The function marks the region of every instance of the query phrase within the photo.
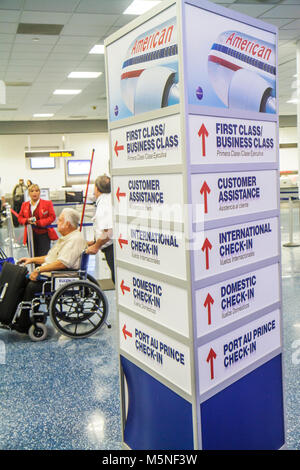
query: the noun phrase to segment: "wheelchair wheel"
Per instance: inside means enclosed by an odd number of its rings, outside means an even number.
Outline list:
[[[49,310],[50,317],[52,322],[59,332],[66,336],[73,338],[84,338],[90,336],[100,329],[105,321],[108,313],[108,307],[106,298],[99,287],[88,281],[83,280],[81,281],[74,281],[67,284],[58,290],[53,296],[50,303]]]
[[[92,275],[88,274],[87,275],[87,281],[92,282],[90,283],[96,284],[99,288],[99,284],[98,282]]]
[[[34,341],[43,341],[47,336],[47,328],[45,325],[45,324],[37,322],[36,324],[31,325],[31,326],[28,331],[28,334],[31,340]]]

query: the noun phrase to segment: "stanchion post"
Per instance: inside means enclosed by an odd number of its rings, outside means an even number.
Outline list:
[[[87,201],[88,190],[89,186],[91,173],[92,169],[93,162],[95,149],[92,150],[92,155],[91,159],[89,173],[86,188],[84,204],[82,214],[80,223],[80,227],[79,231],[83,230],[82,229],[84,217],[85,209]]]
[[[289,242],[282,245],[285,247],[295,247],[300,246],[300,244],[293,241],[294,224],[293,215],[293,203],[291,195],[289,198]]]
[[[10,254],[8,254],[12,257],[14,257],[14,252],[13,254],[14,249],[14,245],[13,243],[15,238],[14,233],[13,223],[12,219],[11,208],[9,204],[7,202],[5,208],[7,227],[7,232],[8,236],[6,240],[4,240],[8,243],[9,247]]]
[[[35,256],[34,250],[33,235],[33,230],[31,225],[29,224],[28,223],[27,230],[27,244],[29,257],[31,258]],[[28,268],[31,273],[33,270],[33,269],[32,265],[28,265]]]

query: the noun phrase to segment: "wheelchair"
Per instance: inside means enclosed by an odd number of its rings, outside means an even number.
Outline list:
[[[89,337],[94,334],[105,324],[109,329],[112,326],[107,322],[108,310],[108,305],[107,300],[100,288],[97,281],[90,275],[87,272],[88,261],[89,255],[82,253],[80,267],[78,271],[60,271],[52,272],[51,277],[39,275],[38,281],[43,281],[42,291],[36,294],[31,301],[23,301],[19,303],[12,322],[9,328],[13,330],[23,309],[26,309],[29,314],[31,325],[28,331],[28,335],[32,341],[41,341],[47,338],[47,329],[46,322],[49,315],[53,325],[62,335],[76,339]]]

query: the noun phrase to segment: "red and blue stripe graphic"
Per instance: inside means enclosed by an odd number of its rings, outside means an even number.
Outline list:
[[[155,60],[158,60],[176,56],[178,55],[178,44],[173,44],[173,45],[140,55],[140,56],[130,58],[123,63],[122,69],[135,65],[141,64],[145,65]],[[124,72],[121,76],[121,80],[129,78],[138,78],[145,69],[146,68],[141,69],[128,71],[129,72]]]
[[[214,43],[211,49],[220,52],[228,57],[228,59],[232,58],[240,61],[246,64],[256,68],[263,72],[269,73],[275,76],[276,74],[276,67],[258,59],[250,56],[241,52],[235,50],[229,47],[220,44]],[[216,63],[234,71],[241,69],[243,65],[239,65],[231,60],[227,60],[223,58],[216,55],[211,55],[207,58],[211,62]]]

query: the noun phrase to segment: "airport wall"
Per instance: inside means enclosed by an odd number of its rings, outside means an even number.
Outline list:
[[[297,127],[280,127],[279,130],[280,152],[280,171],[298,171],[297,138]]]
[[[107,133],[75,133],[73,134],[65,134],[63,139],[63,134],[46,134],[20,135],[0,135],[0,171],[2,188],[5,194],[11,193],[14,186],[18,181],[18,179],[23,177],[25,181],[29,179],[36,183],[41,187],[53,190],[59,189],[65,185],[65,171],[64,158],[56,158],[56,169],[39,170],[31,170],[29,159],[25,159],[25,150],[61,149],[74,150],[76,159],[90,159],[94,147],[95,153],[92,174],[92,179],[100,174],[105,173],[109,174],[109,152],[108,137]]]
[[[4,193],[10,193],[19,178],[30,179],[38,184],[42,187],[49,187],[54,190],[62,187],[65,183],[65,177],[64,160],[58,157],[55,169],[47,170],[32,170],[30,167],[30,162],[25,160],[25,151],[29,146],[33,150],[52,148],[63,148],[75,151],[75,158],[82,159],[89,159],[93,148],[95,148],[95,157],[93,166],[92,177],[102,173],[110,174],[109,167],[109,149],[108,134],[105,132],[101,133],[83,133],[65,134],[63,142],[63,134],[33,134],[29,136],[24,134],[18,135],[0,135],[0,162],[2,185]],[[280,171],[298,171],[297,140],[297,127],[280,127],[279,131],[280,143]]]

